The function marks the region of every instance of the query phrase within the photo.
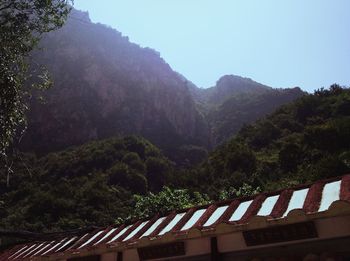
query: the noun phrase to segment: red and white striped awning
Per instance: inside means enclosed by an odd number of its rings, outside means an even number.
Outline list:
[[[121,246],[127,246],[136,245],[142,240],[157,240],[170,234],[175,237],[179,236],[183,238],[193,230],[199,231],[202,233],[209,231],[215,231],[218,226],[222,224],[226,224],[238,229],[244,225],[249,224],[256,217],[264,218],[268,221],[272,221],[288,219],[293,211],[302,211],[305,215],[310,216],[320,213],[327,212],[332,206],[338,202],[345,202],[350,203],[350,175],[345,176],[325,181],[320,181],[310,185],[305,185],[272,193],[262,193],[251,197],[236,199],[220,202],[205,206],[201,206],[179,211],[175,211],[165,216],[161,216],[157,215],[150,219],[144,220],[140,220],[131,224],[126,224],[116,227],[112,226],[104,229],[99,229],[81,236],[68,236],[59,240],[43,242],[35,242],[19,245],[8,250],[0,255],[0,261],[7,260],[12,260],[35,259],[35,257],[45,257],[56,255],[76,254],[82,251],[87,251],[101,247],[110,248]]]

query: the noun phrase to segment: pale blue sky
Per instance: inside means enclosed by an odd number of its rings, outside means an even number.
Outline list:
[[[157,50],[173,69],[179,72],[200,87],[211,87],[222,75],[229,74],[240,75],[274,87],[288,87],[299,86],[308,91],[337,82],[343,85],[350,85],[350,0],[75,0],[75,8],[89,12],[92,21],[109,25],[129,37],[131,41]]]

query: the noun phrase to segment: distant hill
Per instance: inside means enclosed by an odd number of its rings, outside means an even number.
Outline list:
[[[227,186],[240,187],[243,183],[247,183],[255,187],[259,186],[264,191],[282,188],[293,185],[341,175],[350,173],[350,89],[342,88],[337,85],[333,85],[328,89],[321,89],[312,94],[305,95],[292,103],[281,107],[269,116],[241,129],[237,135],[215,149],[204,163],[192,172],[190,181],[184,176],[184,184],[189,184],[197,188],[202,186],[204,191],[210,191],[212,196],[219,193],[220,189]]]
[[[45,104],[33,100],[29,116],[29,127],[27,133],[22,141],[22,147],[30,151],[38,152],[42,154],[63,149],[73,145],[79,145],[91,140],[101,139],[117,135],[135,134],[144,136],[165,150],[179,146],[193,144],[208,147],[208,130],[204,119],[198,112],[184,79],[171,69],[169,65],[161,58],[159,53],[149,48],[143,48],[131,42],[119,32],[104,25],[92,23],[87,14],[79,11],[73,10],[65,26],[59,30],[47,34],[41,42],[42,50],[34,53],[32,59],[33,63],[42,64],[46,66],[53,76],[54,86],[44,94]]]
[[[240,128],[246,124],[252,123],[257,120],[271,113],[281,105],[291,102],[305,94],[301,89],[297,87],[288,89],[275,89],[256,82],[250,79],[232,75],[226,75],[219,79],[216,86],[206,89],[198,88],[191,84],[188,84],[192,94],[200,111],[204,114],[210,127],[211,141],[214,147],[229,139],[238,132]]]
[[[209,104],[207,105],[217,105],[222,104],[226,100],[232,96],[243,94],[255,94],[262,93],[266,91],[271,90],[272,88],[254,81],[252,79],[234,75],[225,75],[219,79],[214,87],[206,88],[191,88],[192,94],[196,101]]]

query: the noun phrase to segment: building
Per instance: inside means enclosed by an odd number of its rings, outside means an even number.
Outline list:
[[[26,260],[113,261],[166,260],[203,261],[214,260],[220,261],[233,260],[350,260],[350,174],[340,177],[271,193],[264,193],[244,198],[235,199],[173,212],[165,216],[157,215],[150,219],[136,221],[135,223],[114,227],[99,229],[81,236],[69,236],[56,240],[44,242],[33,242],[16,246],[0,254],[0,261],[7,260]]]

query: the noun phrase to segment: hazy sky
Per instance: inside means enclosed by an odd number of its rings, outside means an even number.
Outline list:
[[[350,85],[350,0],[75,0],[75,9],[88,10],[92,21],[109,25],[129,37],[131,41],[157,50],[173,69],[179,72],[200,87],[211,87],[223,74],[235,74],[250,78],[273,87],[288,87],[299,86],[306,90],[311,90],[337,82],[343,85]]]

